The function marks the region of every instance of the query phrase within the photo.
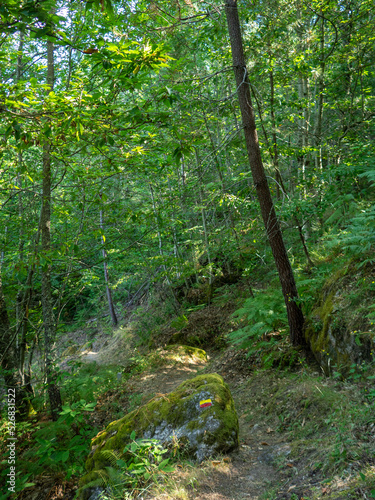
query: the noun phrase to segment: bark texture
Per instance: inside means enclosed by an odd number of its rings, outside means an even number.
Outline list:
[[[41,233],[42,253],[44,257],[44,264],[42,267],[41,282],[42,294],[42,305],[44,329],[45,364],[48,394],[50,405],[52,418],[55,422],[62,408],[62,404],[60,392],[57,382],[57,374],[54,365],[54,355],[55,325],[53,309],[52,289],[51,282],[51,261],[50,257],[51,243],[51,189],[52,184],[51,167],[51,145],[46,139],[43,148],[43,172],[42,195],[41,228]],[[54,51],[53,42],[47,41],[47,58],[48,62],[47,75],[47,82],[51,92],[53,88],[54,78]]]
[[[298,293],[290,262],[286,250],[277,216],[274,207],[264,169],[256,130],[255,117],[250,94],[250,86],[243,48],[237,4],[237,0],[226,0],[225,7],[228,29],[231,44],[233,65],[236,81],[239,101],[248,156],[253,179],[261,209],[262,216],[273,255],[278,272],[286,305],[290,332],[290,338],[293,345],[298,346],[306,346],[304,335],[304,317],[298,302]]]

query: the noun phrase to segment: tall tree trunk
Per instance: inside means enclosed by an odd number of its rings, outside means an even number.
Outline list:
[[[151,184],[149,185],[150,191],[152,204],[153,208],[155,224],[156,224],[159,246],[159,254],[162,260],[162,268],[166,277],[167,284],[171,294],[173,300],[172,303],[176,313],[180,314],[180,305],[177,298],[172,285],[170,278],[169,272],[165,263],[165,259],[163,249],[162,240],[157,209],[155,201],[154,192]]]
[[[232,53],[232,57],[243,124],[245,138],[249,161],[265,227],[279,276],[288,316],[291,343],[296,346],[305,346],[304,329],[304,317],[298,301],[298,293],[292,270],[284,243],[278,219],[274,207],[262,161],[256,129],[254,112],[251,101],[249,80],[244,56],[240,26],[236,0],[226,0],[225,8]]]
[[[21,175],[22,167],[22,152],[18,152],[18,169],[17,173],[18,199],[18,212],[19,234],[19,238],[18,255],[21,265],[23,265],[24,253],[23,251],[24,247],[24,214],[22,184],[22,179]],[[21,79],[22,71],[22,61],[24,38],[24,34],[20,31],[20,40],[18,48],[16,79],[17,83]],[[22,298],[22,288],[20,285],[16,301],[16,311],[17,325],[23,317],[23,311],[21,310]],[[18,342],[18,337],[15,341]],[[21,371],[22,367],[20,367]]]
[[[34,394],[31,383],[31,378],[27,372],[25,372],[27,353],[28,312],[32,289],[32,278],[34,270],[34,264],[32,264],[28,271],[26,285],[22,286],[20,282],[19,292],[17,293],[16,307],[17,328],[20,332],[20,339],[18,343],[18,335],[15,342],[18,349],[20,384],[24,386],[29,393],[29,397],[32,397]],[[24,246],[25,242],[24,227],[24,207],[22,177],[21,175],[23,159],[21,151],[18,154],[18,161],[17,184],[19,189],[18,198],[19,237],[18,251],[20,264],[23,265],[24,257]],[[17,82],[22,78],[22,62],[24,39],[24,34],[20,31],[20,40],[18,50],[16,77]],[[39,222],[35,248],[36,252],[39,239],[40,227],[40,220]]]
[[[204,112],[204,119],[206,128],[210,141],[213,153],[215,160],[215,164],[218,174],[221,186],[222,195],[225,197],[227,193],[226,192],[226,187],[223,174],[222,173],[222,166],[219,157],[217,153],[217,149],[208,124],[207,116]],[[230,232],[232,232],[235,238],[236,242],[237,250],[242,267],[245,268],[245,260],[242,252],[238,234],[236,230],[235,225],[233,214],[231,207],[228,204],[228,217],[225,216],[224,222]],[[250,283],[250,279],[246,278],[246,283],[251,297],[255,297]],[[232,274],[228,260],[226,260],[228,273],[230,275]],[[205,217],[202,216],[202,220],[205,221]],[[197,157],[197,163],[199,161]]]
[[[30,404],[27,393],[31,384],[25,382],[25,373],[24,366],[27,320],[27,311],[24,310],[22,298],[23,294],[21,285],[17,295],[16,302],[16,323],[14,332],[11,328],[6,308],[4,295],[2,289],[0,275],[0,341],[1,363],[5,371],[5,381],[8,389],[13,388],[16,394],[16,411],[17,415],[21,420],[29,416]],[[19,261],[23,264],[24,233],[23,218],[24,212],[22,194],[22,182],[20,173],[22,165],[22,155],[19,151],[18,160],[17,185],[19,189],[18,198],[19,240],[19,245],[18,249],[19,257]],[[20,32],[20,39],[18,48],[18,52],[16,74],[16,81],[20,81],[22,74],[22,55],[24,40],[24,35]],[[21,343],[17,342],[21,331]],[[2,261],[4,256],[2,251]]]
[[[105,249],[104,228],[103,214],[103,210],[100,208],[100,228],[102,232],[101,240],[102,242],[102,251],[103,259],[104,273],[106,289],[106,293],[108,302],[109,312],[113,326],[117,326],[118,322],[113,302],[111,291],[109,284],[109,277],[107,263],[107,253]],[[100,198],[102,199],[102,195],[100,194]]]
[[[320,31],[320,56],[319,54],[320,65],[319,74],[317,80],[317,100],[316,107],[315,128],[314,132],[315,154],[315,165],[317,172],[322,170],[322,125],[324,101],[324,89],[325,67],[325,57],[324,53],[325,47],[325,38],[324,21],[322,9],[321,8]]]
[[[273,69],[269,70],[270,86],[270,109],[272,132],[272,156],[275,173],[276,186],[277,198],[280,199],[282,188],[282,180],[279,168],[279,157],[277,144],[276,123],[274,104],[275,99],[274,96],[274,78]]]
[[[43,172],[42,195],[41,232],[42,253],[45,261],[42,267],[41,285],[42,291],[42,304],[44,331],[45,364],[48,394],[50,405],[52,418],[55,422],[62,408],[62,404],[60,390],[57,384],[57,374],[54,365],[54,355],[55,325],[53,307],[51,277],[51,259],[50,255],[51,245],[51,187],[52,183],[51,170],[51,145],[46,138],[43,147]],[[47,76],[48,92],[53,91],[54,79],[54,49],[53,42],[47,40]]]
[[[278,151],[276,129],[276,121],[274,107],[274,79],[273,70],[269,71],[270,81],[270,108],[272,131],[272,152],[273,160],[275,171],[275,176],[277,187],[277,194],[278,200],[280,196],[280,191],[287,195],[286,191],[281,174],[279,169],[278,158]],[[295,213],[294,217],[305,255],[307,259],[309,266],[313,268],[314,264],[311,259],[306,243],[306,241],[301,224],[297,215]]]
[[[212,300],[213,292],[213,273],[211,256],[210,251],[210,247],[207,228],[206,213],[204,207],[204,199],[202,185],[202,180],[203,175],[199,158],[197,150],[195,148],[195,153],[197,168],[198,175],[199,193],[199,197],[201,209],[202,227],[203,225],[204,238],[206,253],[208,262],[209,276],[209,281],[207,291],[207,303],[210,304]]]

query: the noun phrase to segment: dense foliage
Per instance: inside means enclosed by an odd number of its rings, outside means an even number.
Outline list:
[[[231,337],[234,342],[251,349],[253,339],[279,328],[286,329],[285,311],[279,291],[274,290],[265,305],[259,284],[274,280],[272,258],[252,181],[244,140],[223,1],[122,1],[4,0],[0,8],[0,344],[5,384],[19,383],[30,402],[34,397],[32,360],[46,358],[48,386],[59,386],[58,374],[52,375],[54,339],[75,325],[107,314],[113,325],[125,317],[128,309],[152,292],[164,301],[163,315],[185,319],[187,297],[195,288],[202,293],[196,305],[213,301],[215,288],[243,280],[251,297],[237,313],[238,321],[247,320]],[[292,265],[307,273],[300,278],[300,303],[306,315],[327,273],[327,264],[333,256],[354,257],[360,267],[375,263],[374,157],[375,21],[371,0],[253,1],[238,1],[246,58],[263,162]],[[43,460],[48,461],[56,450],[50,445]],[[77,434],[77,453],[85,434]],[[20,410],[23,417],[31,411],[29,405]],[[65,426],[68,409],[58,421]],[[56,411],[64,403],[55,399]],[[36,397],[45,398],[42,388]],[[59,461],[67,459],[60,450]]]

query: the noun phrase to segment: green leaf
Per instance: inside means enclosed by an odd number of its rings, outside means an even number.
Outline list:
[[[163,467],[163,472],[173,472],[175,471],[175,467],[169,465],[167,466],[164,468]]]
[[[158,468],[159,470],[164,468],[169,462],[169,459],[166,459],[162,461],[158,466]]]

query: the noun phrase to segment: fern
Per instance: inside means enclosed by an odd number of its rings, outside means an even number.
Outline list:
[[[367,171],[358,175],[360,176],[358,177],[362,178],[366,177],[370,182],[372,186],[375,186],[375,169],[372,168]]]
[[[351,215],[355,212],[357,205],[354,196],[351,194],[347,194],[339,197],[332,205],[334,210],[330,217],[326,220],[326,224],[329,225],[335,222],[342,223],[346,217]]]
[[[120,454],[118,451],[114,450],[104,450],[100,452],[100,457],[101,461],[102,459],[109,463],[112,467],[116,467],[117,463],[117,462],[120,458]]]
[[[260,292],[253,298],[247,299],[242,307],[233,314],[233,318],[240,324],[244,326],[228,334],[231,342],[241,348],[247,349],[250,354],[262,347],[263,343],[269,346],[269,342],[276,342],[273,338],[259,342],[266,335],[287,325],[286,309],[283,297],[280,290],[275,289]]]
[[[340,237],[343,249],[352,256],[362,258],[366,256],[367,258],[363,264],[375,261],[375,205],[373,205],[367,209],[361,211],[357,216],[352,219],[351,224],[347,227],[346,231],[341,233]]]

